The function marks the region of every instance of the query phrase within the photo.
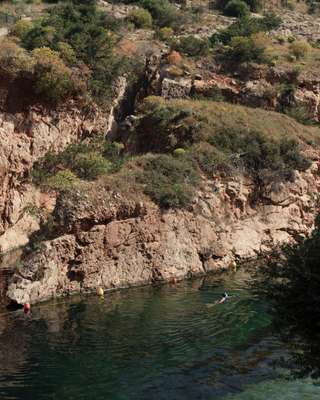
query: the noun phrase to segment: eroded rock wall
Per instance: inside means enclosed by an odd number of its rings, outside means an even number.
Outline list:
[[[52,201],[44,196],[27,182],[29,172],[35,162],[45,155],[48,151],[57,152],[63,150],[68,144],[78,141],[86,136],[104,132],[107,126],[107,120],[96,107],[91,107],[85,110],[72,102],[63,106],[62,110],[53,110],[49,111],[41,107],[32,106],[27,111],[14,113],[0,112],[0,249],[0,253],[24,244],[27,240],[28,234],[38,228],[38,220],[26,215],[25,210],[30,204],[38,206],[52,206]]]
[[[23,265],[16,272],[10,284],[7,294],[10,299],[19,303],[40,301],[77,292],[92,290],[99,286],[109,289],[152,283],[158,281],[169,281],[173,278],[179,279],[228,267],[235,261],[255,256],[270,249],[275,245],[292,241],[303,237],[312,230],[317,209],[320,180],[318,163],[314,162],[311,168],[305,173],[296,173],[295,182],[273,185],[266,188],[259,203],[252,204],[252,198],[256,189],[252,181],[242,176],[231,178],[218,178],[214,181],[204,181],[202,190],[197,193],[189,210],[161,211],[147,200],[137,202],[123,197],[119,193],[99,190],[99,198],[92,199],[93,194],[84,195],[79,192],[69,199],[61,198],[57,203],[55,214],[62,231],[54,239],[42,242],[40,249],[25,258]]]

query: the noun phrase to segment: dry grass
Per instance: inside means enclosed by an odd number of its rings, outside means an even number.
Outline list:
[[[205,122],[205,126],[212,131],[221,131],[221,129],[229,129],[246,128],[251,131],[259,131],[263,133],[267,136],[276,139],[283,137],[291,138],[304,141],[308,143],[318,143],[320,138],[320,129],[317,127],[305,126],[300,124],[295,120],[285,115],[278,113],[257,108],[252,108],[220,102],[185,100],[172,100],[167,102],[167,105],[174,108],[190,109],[201,115]]]
[[[291,70],[298,67],[301,72],[301,76],[310,79],[314,78],[318,78],[319,74],[320,66],[320,48],[311,48],[308,54],[304,57],[298,60],[297,59],[291,60],[292,53],[289,42],[284,44],[274,44],[267,50],[269,55],[275,60],[276,66],[283,69]]]

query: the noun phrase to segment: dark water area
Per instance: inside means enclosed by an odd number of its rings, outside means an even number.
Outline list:
[[[44,303],[33,307],[31,315],[24,315],[22,310],[0,313],[0,400],[72,399],[113,400],[139,399],[143,400],[222,399],[226,400],[320,399],[320,389],[307,380],[284,380],[288,372],[277,367],[277,361],[286,356],[285,346],[272,332],[268,305],[252,294],[246,284],[246,275],[240,272],[234,275],[212,276],[206,278],[157,287],[140,288],[106,294],[103,299],[95,296],[77,297]],[[233,296],[224,304],[215,304],[226,289]]]

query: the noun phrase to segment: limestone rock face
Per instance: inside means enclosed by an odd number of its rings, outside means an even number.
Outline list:
[[[64,106],[63,110],[48,111],[40,107],[32,106],[27,111],[14,113],[0,112],[0,236],[0,253],[14,247],[25,244],[27,236],[36,227],[36,221],[30,223],[30,232],[26,228],[29,222],[24,223],[22,231],[18,226],[20,220],[24,218],[25,210],[29,204],[41,205],[41,194],[26,182],[30,170],[35,162],[45,155],[48,151],[57,152],[63,150],[68,144],[78,141],[84,136],[91,135],[105,131],[108,122],[105,116],[100,114],[99,110],[93,107],[90,111],[82,111],[75,104],[71,103]],[[9,233],[4,237],[5,232],[13,226],[17,226],[16,240],[9,240]],[[16,234],[12,231],[11,238]]]
[[[10,299],[19,303],[40,301],[77,292],[93,290],[98,286],[110,289],[170,280],[174,277],[178,279],[229,267],[233,261],[255,256],[270,249],[275,245],[292,241],[307,234],[312,230],[317,209],[317,199],[320,182],[318,162],[314,163],[306,173],[296,173],[296,181],[267,187],[259,203],[253,204],[251,199],[255,189],[252,181],[242,176],[204,181],[202,190],[197,193],[190,209],[162,211],[147,200],[138,202],[125,198],[118,193],[100,190],[100,197],[93,198],[93,192],[85,196],[80,192],[68,197],[59,197],[54,214],[61,229],[55,239],[42,242],[39,250],[25,257],[23,264],[15,273],[10,283],[7,295]]]

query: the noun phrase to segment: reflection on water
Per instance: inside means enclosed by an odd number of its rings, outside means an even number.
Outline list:
[[[278,378],[280,373],[274,366],[274,362],[285,354],[281,342],[270,333],[270,318],[265,304],[251,294],[246,288],[243,275],[214,277],[155,288],[143,288],[107,294],[103,300],[93,296],[84,298],[76,297],[61,301],[44,303],[34,307],[31,316],[25,316],[20,310],[13,313],[0,315],[0,321],[3,328],[0,332],[0,399],[32,400],[45,399],[112,399],[158,399],[224,399],[228,396],[239,396],[252,388],[258,388],[264,381]],[[214,305],[226,289],[233,297],[222,305]],[[247,399],[261,399],[253,395]]]

